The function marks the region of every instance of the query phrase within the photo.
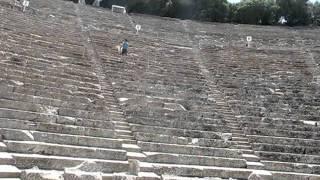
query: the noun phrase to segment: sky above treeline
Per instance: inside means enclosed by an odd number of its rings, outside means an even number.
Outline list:
[[[228,0],[229,2],[236,3],[242,1],[240,0]],[[312,2],[316,2],[316,1],[320,2],[320,0],[309,0]]]

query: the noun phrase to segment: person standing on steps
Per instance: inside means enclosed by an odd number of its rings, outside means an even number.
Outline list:
[[[126,38],[122,44],[122,50],[121,54],[123,55],[127,55],[128,54],[128,50],[129,46],[128,41]]]

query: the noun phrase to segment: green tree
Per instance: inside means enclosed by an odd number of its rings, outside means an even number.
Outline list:
[[[306,25],[310,23],[311,21],[311,14],[308,7],[308,0],[277,0],[277,4],[279,5],[279,13],[278,11],[279,16],[283,16],[287,21],[287,24],[291,26],[298,25]]]
[[[238,16],[237,18],[239,6],[238,2],[237,4],[235,4],[229,3],[228,8],[227,22],[233,23],[231,22],[237,22],[237,20]]]
[[[229,5],[227,0],[197,0],[195,4],[195,9],[194,18],[200,20],[206,21],[221,22],[226,22],[228,17],[228,11]]]
[[[269,25],[274,24],[276,23],[278,19],[277,15],[278,7],[274,2],[273,0],[243,0],[239,5],[237,12],[237,16],[236,21],[240,23],[249,24],[256,24]]]
[[[317,3],[311,5],[312,17],[313,24],[320,25],[320,4],[319,2],[315,2]]]

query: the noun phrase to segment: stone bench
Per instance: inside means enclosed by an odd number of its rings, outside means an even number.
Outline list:
[[[246,161],[242,159],[231,158],[213,157],[209,156],[193,155],[179,154],[171,153],[151,152],[143,152],[145,153],[147,157],[146,156],[145,162],[157,163],[174,164],[192,165],[213,166],[223,167],[242,168],[246,168],[247,166]]]
[[[242,154],[240,150],[236,150],[224,148],[201,147],[197,146],[190,145],[186,145],[166,144],[162,143],[144,142],[138,141],[138,146],[140,146],[142,150],[142,151],[151,152],[175,153],[179,154],[194,155],[198,155],[200,154],[204,156],[227,157],[230,158],[242,158],[241,154]]]
[[[296,146],[279,144],[275,144],[259,143],[252,143],[252,149],[258,151],[265,151],[274,152],[291,153],[296,154],[315,155],[319,155],[320,149],[319,147],[301,146]]]
[[[0,128],[6,128],[15,129],[28,130],[45,132],[56,133],[68,134],[75,135],[80,135],[98,137],[108,138],[112,138],[116,136],[116,133],[112,130],[96,128],[91,128],[78,126],[70,125],[64,125],[51,123],[35,122],[19,120],[12,119],[8,119],[0,118]]]
[[[154,126],[144,126],[135,124],[131,124],[131,130],[134,132],[140,132],[151,133],[169,135],[183,137],[198,138],[217,139],[221,139],[223,134],[224,133],[218,132],[209,132],[203,131],[189,130],[174,128],[166,128]]]
[[[109,130],[114,128],[114,124],[111,121],[107,120],[98,120],[86,119],[74,117],[64,116],[60,116],[53,113],[56,111],[49,111],[52,109],[44,109],[47,107],[44,107],[43,112],[34,112],[24,111],[12,109],[4,108],[0,108],[0,114],[1,112],[0,118],[14,119],[18,120],[22,120],[34,122],[54,123],[64,125],[73,125],[81,127],[98,128],[105,129]]]
[[[36,131],[30,131],[26,130],[14,129],[0,128],[0,133],[2,136],[4,140],[28,141],[33,141],[49,143],[58,144],[63,144],[79,146],[98,147],[102,148],[106,148],[121,149],[122,147],[122,140],[106,138],[79,135],[75,135],[56,133],[52,133]]]
[[[246,134],[253,135],[272,136],[295,138],[310,139],[319,140],[320,138],[320,134],[314,133],[316,132],[300,131],[294,131],[286,130],[274,129],[256,128],[250,128],[246,130]]]
[[[304,139],[296,138],[278,137],[266,136],[252,135],[248,135],[245,137],[248,137],[250,142],[253,143],[259,143],[278,144],[285,145],[300,146],[319,147],[320,147],[320,140]]]
[[[108,118],[108,113],[106,112],[94,112],[79,110],[68,108],[59,108],[52,106],[38,105],[40,104],[25,102],[8,100],[6,99],[0,99],[0,108],[5,109],[20,110],[25,111],[29,111],[33,113],[46,113],[54,115],[61,116],[63,120],[63,116],[68,117],[79,118],[78,120],[80,121],[84,119],[88,120],[89,121],[96,121],[102,125],[105,123],[106,126],[103,127],[113,126],[112,125],[111,123],[105,122]]]
[[[192,144],[201,146],[205,147],[209,147],[226,148],[231,147],[232,143],[231,141],[227,141],[219,139],[210,139],[202,138],[198,139],[185,137],[174,136],[170,135],[156,134],[151,133],[135,132],[134,135],[135,139],[139,141],[154,142],[159,143],[172,144],[176,144],[185,145]]]
[[[164,127],[171,128],[175,128],[193,130],[205,131],[224,132],[230,132],[230,128],[227,126],[218,125],[211,123],[213,124],[208,124],[204,123],[187,121],[179,121],[169,120],[171,121],[165,120],[160,120],[143,118],[136,118],[131,120],[129,118],[128,121],[129,123],[142,125],[153,126]]]
[[[258,122],[245,122],[241,123],[243,127],[254,128],[259,128],[274,129],[285,130],[300,131],[317,132],[320,130],[320,128],[318,127],[308,125],[304,124],[303,123],[298,125],[294,124],[281,124],[280,122],[274,121],[270,123]]]
[[[65,66],[65,68],[63,63],[56,63],[55,67],[47,67],[46,72],[47,76],[65,79],[73,81],[80,81],[85,82],[91,86],[93,86],[98,83],[97,77],[92,73],[90,73],[86,71],[82,71],[78,69],[77,71],[72,71],[72,67],[71,65]],[[26,67],[22,67],[8,62],[0,62],[2,68],[7,68],[17,72],[24,72],[28,75],[32,77],[33,76],[39,77],[43,76],[43,74],[44,70],[38,69],[34,67],[30,66]],[[29,60],[28,61],[33,58],[31,58],[27,56],[22,57]],[[56,68],[60,66],[60,67],[64,67],[63,69],[64,70],[58,69]],[[36,58],[39,59],[41,58]],[[73,67],[76,68],[78,67]]]
[[[127,160],[126,151],[122,150],[111,149],[99,148],[95,148],[80,146],[68,145],[54,144],[41,142],[31,141],[19,141],[5,140],[4,142],[7,146],[7,151],[10,152],[20,153],[33,154],[51,155],[71,157],[77,157],[88,158],[99,159],[122,160]]]
[[[255,151],[255,154],[261,158],[263,160],[271,160],[285,162],[305,163],[310,164],[319,164],[320,160],[320,156],[311,155],[297,154],[287,153],[273,152],[259,151]]]
[[[211,166],[207,166],[185,165],[163,164],[157,163],[142,163],[141,168],[142,171],[152,171],[154,168],[153,172],[157,174],[169,174],[178,176],[191,177],[215,177],[228,178],[243,179],[247,179],[249,176],[253,171],[253,170],[241,168],[218,167]]]
[[[93,82],[88,81],[84,81],[78,80],[68,79],[64,77],[55,77],[51,75],[49,76],[41,74],[37,74],[33,72],[25,71],[18,71],[15,69],[8,69],[8,67],[5,68],[3,67],[0,68],[1,69],[3,73],[0,77],[4,77],[24,82],[24,83],[29,82],[35,84],[40,84],[49,86],[54,87],[73,87],[73,89],[76,89],[81,90],[81,87],[82,88],[87,91],[92,91],[98,93],[100,92],[98,83],[96,84],[91,83]]]
[[[98,112],[102,113],[103,112],[107,112],[108,108],[102,106],[98,106],[93,104],[87,104],[83,103],[66,101],[57,99],[53,99],[45,97],[39,96],[34,96],[26,94],[23,94],[12,92],[13,88],[12,86],[8,86],[7,88],[3,86],[2,85],[3,91],[0,92],[0,98],[10,100],[24,102],[34,102],[32,103],[48,106],[67,108],[73,107],[73,108],[85,111]]]
[[[313,174],[319,174],[320,168],[320,167],[318,164],[314,164],[294,163],[287,162],[271,161],[262,160],[261,163],[265,164],[264,165],[264,169],[267,170],[273,171],[292,172],[300,173]]]
[[[25,169],[29,169],[34,167],[35,166],[39,167],[40,169],[57,170],[63,170],[66,168],[70,168],[78,166],[83,163],[86,162],[93,162],[97,164],[98,168],[94,170],[98,171],[96,172],[110,173],[123,172],[127,172],[129,167],[128,162],[126,161],[104,160],[93,159],[83,158],[63,157],[61,156],[51,156],[32,154],[24,154],[12,153],[12,155],[16,161],[16,165],[18,168]],[[84,169],[90,169],[90,167],[84,167]]]

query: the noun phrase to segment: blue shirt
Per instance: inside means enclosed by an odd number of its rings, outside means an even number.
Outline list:
[[[122,49],[128,49],[129,45],[128,46],[128,42],[124,42],[122,47],[124,48]]]

